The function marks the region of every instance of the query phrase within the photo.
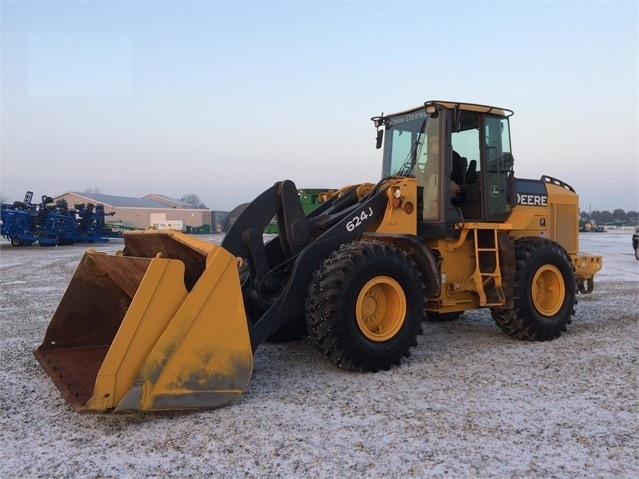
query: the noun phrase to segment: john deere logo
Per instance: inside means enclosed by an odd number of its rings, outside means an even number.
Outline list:
[[[523,205],[534,206],[547,206],[547,195],[525,194],[521,194],[517,193],[517,204]]]
[[[497,185],[493,185],[490,189],[490,193],[491,197],[500,197],[500,193],[499,188]]]

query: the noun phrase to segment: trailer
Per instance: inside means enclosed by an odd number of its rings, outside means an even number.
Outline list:
[[[106,227],[104,206],[89,203],[78,204],[70,209],[65,199],[54,202],[50,196],[43,195],[39,204],[32,203],[33,192],[27,191],[23,201],[16,201],[12,204],[0,204],[0,234],[11,242],[12,246],[29,246],[36,242],[42,246],[66,245],[87,242],[107,242],[113,235],[112,230]]]
[[[183,220],[165,220],[163,221],[154,222],[151,226],[152,229],[159,230],[167,230],[184,231],[184,224]]]

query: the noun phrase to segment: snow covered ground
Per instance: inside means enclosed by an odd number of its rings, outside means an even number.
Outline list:
[[[604,270],[596,277],[594,294],[580,297],[573,323],[560,339],[543,343],[517,342],[499,331],[486,310],[467,313],[454,323],[424,323],[424,331],[411,357],[398,368],[375,374],[360,374],[343,371],[321,357],[309,341],[263,345],[255,353],[255,372],[247,390],[232,406],[206,412],[117,415],[80,415],[73,412],[31,353],[41,343],[46,328],[86,246],[12,248],[4,239],[0,246],[0,476],[5,477],[240,477],[395,478],[416,477],[639,478],[639,452],[637,391],[639,266],[631,248],[631,231],[581,234],[581,250],[604,255]],[[95,248],[111,252],[122,246],[112,242]]]

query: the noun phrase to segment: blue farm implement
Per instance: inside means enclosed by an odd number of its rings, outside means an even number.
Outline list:
[[[36,241],[42,246],[64,245],[73,244],[77,242],[104,242],[108,241],[111,231],[105,227],[105,213],[103,205],[94,205],[90,203],[77,205],[73,208],[69,208],[66,200],[59,200],[55,203],[50,196],[42,196],[40,205],[31,203],[33,193],[29,191],[25,194],[23,202],[16,201],[12,204],[1,204],[1,235],[10,241],[13,246],[31,245]]]

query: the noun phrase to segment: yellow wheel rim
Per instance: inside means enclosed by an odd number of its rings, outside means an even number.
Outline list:
[[[407,308],[405,294],[398,282],[388,276],[380,276],[372,279],[366,283],[359,293],[356,304],[356,314],[358,327],[368,339],[379,342],[385,341],[395,336],[404,323]]]
[[[552,265],[543,265],[535,274],[532,284],[532,299],[535,309],[541,314],[549,317],[555,315],[561,308],[564,302],[566,292],[563,278],[558,268]]]

